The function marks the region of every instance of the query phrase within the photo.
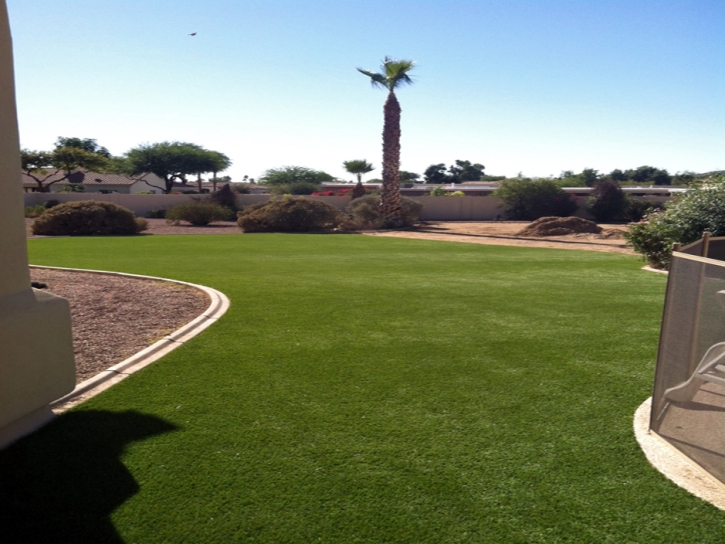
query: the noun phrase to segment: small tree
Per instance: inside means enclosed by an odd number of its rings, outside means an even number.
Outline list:
[[[344,161],[343,165],[347,172],[354,174],[357,178],[357,183],[360,184],[362,183],[362,175],[370,172],[375,169],[373,164],[369,163],[364,159],[360,160],[356,160]]]
[[[419,178],[420,178],[420,174],[415,173],[401,170],[399,173],[399,180],[402,182],[418,182]]]
[[[145,144],[132,149],[126,153],[123,161],[120,165],[121,170],[134,178],[144,182],[149,186],[159,189],[167,194],[171,193],[175,182],[187,183],[187,176],[194,175],[199,179],[201,173],[214,171],[219,165],[218,161],[220,153],[207,150],[195,144],[183,142],[162,142],[153,144]],[[153,173],[164,181],[164,187],[156,186],[146,180],[145,175]]]
[[[39,192],[50,192],[50,185],[66,180],[75,171],[81,169],[89,171],[104,172],[109,166],[111,162],[104,156],[75,147],[58,147],[52,151],[33,151],[25,149],[20,149],[21,165],[21,170],[29,177],[35,181]]]
[[[472,164],[469,160],[456,160],[454,165],[449,166],[448,170],[451,183],[459,183],[469,181],[479,181],[484,174],[485,167],[479,163]]]
[[[520,177],[505,180],[500,183],[499,188],[492,194],[502,199],[507,206],[506,216],[510,219],[531,221],[548,216],[554,216],[565,217],[570,215],[576,210],[577,205],[563,189],[550,179],[532,179]]]
[[[587,203],[588,209],[597,222],[606,222],[616,220],[621,220],[627,208],[628,201],[618,182],[607,178],[598,180],[594,185],[592,194]]]

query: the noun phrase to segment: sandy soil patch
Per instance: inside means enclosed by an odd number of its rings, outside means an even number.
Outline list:
[[[583,250],[635,255],[622,237],[628,226],[620,224],[599,224],[603,231],[599,234],[586,233],[560,236],[550,236],[539,238],[517,236],[518,233],[528,226],[530,222],[504,221],[492,221],[488,222],[423,222],[417,229],[402,231],[381,231],[367,234],[369,235],[424,239],[495,245]]]

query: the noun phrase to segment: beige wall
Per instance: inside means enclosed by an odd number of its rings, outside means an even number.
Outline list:
[[[75,374],[69,305],[65,299],[31,289],[24,222],[22,182],[18,165],[20,160],[13,72],[12,45],[5,1],[0,0],[0,135],[0,255],[0,407],[0,448],[47,421],[49,413],[48,403],[73,390],[75,383]]]
[[[505,208],[500,198],[491,196],[435,197],[409,197],[423,204],[422,220],[437,221],[488,221],[501,219],[504,214]],[[62,202],[85,200],[100,200],[112,202],[132,210],[137,216],[144,217],[149,210],[167,209],[185,202],[191,202],[205,197],[202,195],[146,195],[79,193],[56,194],[40,193],[25,193],[25,206],[40,204],[51,199],[56,199]],[[347,196],[322,196],[309,198],[323,201],[343,210],[352,198]],[[269,200],[271,195],[260,195],[246,194],[237,196],[237,201],[240,205],[245,206]],[[659,203],[666,202],[670,197],[655,196],[635,198]],[[581,207],[575,215],[587,218],[592,218]],[[587,199],[581,199],[580,203],[584,203]]]

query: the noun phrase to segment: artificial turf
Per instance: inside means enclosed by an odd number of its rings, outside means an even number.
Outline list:
[[[47,534],[84,541],[138,542],[725,542],[724,514],[672,484],[648,465],[634,438],[631,419],[637,406],[650,395],[665,279],[642,271],[638,258],[612,254],[337,235],[239,235],[29,240],[32,263],[157,275],[212,286],[231,297],[231,309],[220,321],[183,347],[0,454],[0,520],[29,538]]]

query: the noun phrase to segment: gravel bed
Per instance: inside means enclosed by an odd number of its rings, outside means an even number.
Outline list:
[[[90,273],[31,268],[31,280],[47,284],[49,292],[67,299],[70,303],[77,379],[79,383],[138,352],[202,314],[210,304],[209,296],[197,289],[169,282],[131,278]]]

